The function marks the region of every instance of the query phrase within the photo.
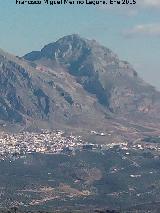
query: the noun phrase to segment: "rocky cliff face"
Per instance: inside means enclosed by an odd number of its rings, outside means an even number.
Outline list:
[[[110,50],[100,45],[95,41],[83,39],[77,35],[72,35],[61,38],[56,42],[47,45],[40,51],[34,51],[25,55],[23,58],[15,57],[0,50],[0,120],[4,122],[15,123],[20,123],[24,125],[34,125],[47,128],[58,125],[85,126],[91,126],[103,124],[109,118],[115,118],[119,116],[133,116],[138,115],[149,116],[153,118],[158,117],[158,113],[160,108],[160,93],[141,79],[139,77],[137,73],[128,62],[122,61]]]

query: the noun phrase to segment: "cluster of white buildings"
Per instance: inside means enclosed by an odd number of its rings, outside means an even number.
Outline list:
[[[29,132],[25,132],[14,134],[10,134],[3,132],[0,133],[0,160],[4,159],[7,157],[11,156],[18,157],[27,153],[31,153],[35,152],[38,153],[53,154],[57,154],[63,152],[72,152],[77,149],[79,150],[84,149],[90,150],[99,149],[105,150],[116,147],[126,151],[126,155],[129,154],[126,150],[132,149],[136,149],[145,150],[143,149],[155,150],[160,151],[160,145],[158,144],[145,143],[140,140],[136,143],[122,142],[118,143],[109,143],[100,145],[96,144],[88,143],[83,141],[80,136],[69,135],[67,136],[62,130],[52,131],[44,130],[39,133]],[[105,136],[107,134],[105,133],[98,133],[94,131],[91,131],[91,134],[97,134],[101,136]]]
[[[3,131],[0,135],[0,159],[4,159],[5,157],[12,156],[18,157],[20,155],[27,153],[37,152],[38,153],[59,153],[63,151],[64,150],[71,150],[75,149],[79,147],[83,147],[84,142],[82,140],[80,136],[75,136],[71,135],[66,137],[63,131],[55,131],[51,132],[47,131],[43,131],[40,133],[36,133],[24,132],[16,134],[11,134],[3,133]]]

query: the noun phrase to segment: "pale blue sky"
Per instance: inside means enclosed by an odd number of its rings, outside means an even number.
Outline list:
[[[100,8],[93,6],[77,6],[79,5],[71,6],[18,6],[15,4],[15,0],[0,0],[0,48],[17,55],[22,55],[33,50],[39,50],[47,43],[52,42],[65,35],[77,33],[84,37],[91,39],[95,39],[107,47],[111,48],[114,52],[118,54],[121,59],[129,61],[144,79],[160,89],[160,69],[159,71],[160,63],[160,0],[139,0],[135,6],[131,5],[124,8],[123,6],[106,8]]]

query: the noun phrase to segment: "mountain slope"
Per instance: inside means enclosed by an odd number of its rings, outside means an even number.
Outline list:
[[[98,111],[94,105],[97,100],[82,89],[81,85],[77,84],[74,80],[70,75],[66,73],[60,72],[60,68],[57,72],[46,67],[38,66],[35,64],[31,64],[23,60],[5,53],[1,51],[0,56],[0,95],[1,93],[0,102],[0,119],[6,122],[15,123],[21,123],[24,125],[29,125],[33,123],[39,126],[46,127],[44,128],[53,127],[56,123],[67,124],[73,124],[78,122],[78,117],[83,120],[84,117],[84,123],[88,116],[89,117],[95,119],[96,115],[102,116],[102,113]],[[43,123],[41,126],[41,122]]]

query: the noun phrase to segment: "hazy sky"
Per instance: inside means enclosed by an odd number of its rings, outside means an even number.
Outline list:
[[[97,40],[102,44],[112,49],[121,59],[129,61],[137,71],[144,79],[160,89],[160,20],[160,0],[137,0],[137,5],[119,6],[112,7],[114,6],[99,7],[82,5],[82,6],[75,5],[73,6],[49,6],[45,5],[41,6],[25,6],[16,5],[14,0],[0,0],[0,48],[17,55],[22,55],[32,50],[39,50],[47,43],[52,42],[65,35],[77,33],[84,37]]]

